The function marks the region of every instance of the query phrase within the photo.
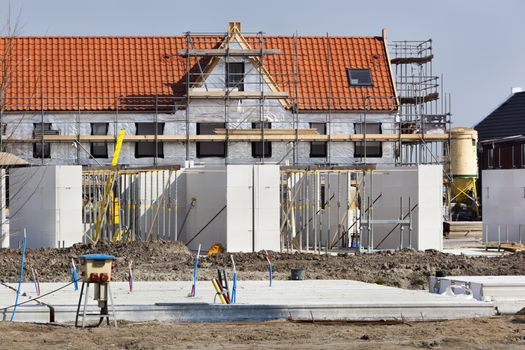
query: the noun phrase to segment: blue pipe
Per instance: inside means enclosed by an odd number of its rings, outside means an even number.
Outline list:
[[[15,303],[12,314],[11,315],[10,321],[13,321],[15,315],[19,297],[20,293],[21,285],[23,278],[23,271],[25,260],[26,240],[26,232],[24,228],[24,237],[22,251],[22,259],[21,263],[19,280],[18,285]]]
[[[272,265],[270,262],[269,267],[269,285],[270,287],[272,286],[273,272]]]
[[[77,271],[75,265],[72,265],[71,269],[72,275],[72,281],[74,282],[74,286],[75,290],[78,290],[78,283],[79,277],[78,279]]]
[[[237,274],[235,271],[233,274],[233,284],[232,288],[231,303],[234,304],[236,303],[236,299],[237,285]]]
[[[198,263],[198,256],[197,256],[194,267],[193,272],[193,295],[191,296],[195,296],[196,294],[196,287],[197,277],[196,275]]]
[[[196,257],[195,263],[193,271],[193,285],[192,296],[195,297],[196,295],[197,274],[197,270],[198,266],[201,244],[199,244],[198,251]]]

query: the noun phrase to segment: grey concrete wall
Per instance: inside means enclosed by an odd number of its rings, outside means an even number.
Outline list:
[[[178,189],[178,215],[179,239],[186,243],[198,234],[189,245],[190,249],[196,250],[200,243],[205,251],[215,243],[220,243],[229,251],[239,251],[248,252],[254,249],[257,251],[265,249],[278,251],[280,247],[280,236],[279,167],[274,165],[229,165],[225,167],[212,167],[183,169],[179,176]],[[190,210],[192,198],[196,199],[194,207]]]
[[[202,230],[205,226],[226,204],[226,169],[223,167],[217,168],[198,168],[184,169],[179,176],[178,219],[179,235],[179,239],[186,243]],[[196,250],[199,244],[206,250],[215,243],[220,243],[225,245],[226,239],[226,210],[224,210],[189,244],[189,248]],[[190,210],[192,198],[196,199],[194,207]],[[184,224],[184,219],[187,215],[186,223]]]
[[[405,226],[402,232],[395,223],[389,223],[373,224],[371,246],[375,249],[395,249],[409,247],[420,250],[431,249],[442,250],[442,217],[443,211],[442,198],[442,165],[422,165],[412,167],[389,169],[374,172],[372,176],[369,172],[365,177],[366,191],[361,191],[361,196],[363,203],[362,208],[366,208],[369,198],[371,203],[379,197],[371,212],[372,220],[396,220],[400,218],[401,199],[403,217],[407,216],[409,209],[409,199],[412,210],[412,230],[410,234],[409,227]],[[363,247],[368,247],[370,242],[368,231],[363,227],[361,234]],[[368,219],[365,214],[363,219]]]
[[[23,239],[23,230],[27,230],[27,246],[31,248],[46,247],[56,247],[63,244],[70,246],[75,243],[82,241],[82,220],[81,213],[82,207],[81,166],[45,166],[41,167],[10,169],[10,245],[15,248]]]
[[[492,169],[482,171],[482,207],[483,229],[483,238],[492,241],[511,241],[516,242],[525,240],[525,169]],[[498,234],[498,225],[500,234]]]

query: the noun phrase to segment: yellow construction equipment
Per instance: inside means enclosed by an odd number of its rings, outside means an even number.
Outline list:
[[[207,255],[210,256],[220,253],[222,253],[224,252],[224,248],[222,244],[218,243],[214,243],[208,250]]]
[[[114,230],[112,237],[112,241],[120,241],[122,234],[119,226],[120,220],[119,214],[120,210],[120,204],[118,196],[114,196],[114,185],[117,178],[118,172],[116,168],[120,154],[121,149],[125,134],[125,130],[121,129],[118,136],[111,164],[115,169],[107,179],[105,184],[104,199],[100,205],[99,211],[102,215],[99,215],[95,224],[95,234],[93,238],[94,243],[98,241],[100,237],[100,232],[108,214],[112,219]],[[107,207],[111,204],[110,208]]]
[[[118,165],[118,161],[120,154],[121,149],[123,141],[124,141],[125,134],[125,130],[123,129],[121,129],[118,136],[117,141],[114,152],[111,165],[114,167]]]

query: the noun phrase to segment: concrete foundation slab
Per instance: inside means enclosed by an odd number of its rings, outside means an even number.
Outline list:
[[[499,313],[506,314],[513,314],[525,307],[525,276],[448,276],[439,278],[432,277],[429,284],[429,288],[431,292],[442,294],[445,293],[456,293],[463,296],[462,292],[470,295],[477,300],[493,302]]]
[[[503,251],[498,252],[497,250],[487,250],[483,248],[469,247],[464,248],[450,248],[444,249],[441,251],[448,254],[461,255],[470,256],[477,257],[475,256],[494,257],[500,257],[504,255],[508,255],[510,253]]]
[[[348,280],[308,280],[304,281],[274,281],[270,288],[267,281],[238,281],[237,304],[231,305],[214,304],[215,293],[210,281],[199,281],[197,285],[197,296],[193,298],[187,296],[191,288],[192,281],[162,282],[135,282],[133,292],[129,292],[128,284],[124,282],[115,282],[111,284],[118,318],[133,321],[159,320],[164,321],[191,322],[253,322],[283,319],[304,320],[357,321],[400,320],[434,320],[464,318],[495,315],[495,309],[492,303],[439,295],[421,291],[408,290]],[[79,293],[70,286],[41,300],[55,307],[56,322],[70,322],[74,320]],[[48,308],[31,303],[18,307],[15,321],[46,322],[50,319]],[[8,306],[14,302],[15,292],[10,289],[0,286],[0,307]],[[33,284],[26,283],[21,287],[27,296],[21,296],[21,302],[35,295]],[[62,283],[43,283],[40,292],[45,293],[60,287]],[[10,318],[10,310],[0,315],[5,319]],[[95,302],[91,300],[90,308],[97,311]]]

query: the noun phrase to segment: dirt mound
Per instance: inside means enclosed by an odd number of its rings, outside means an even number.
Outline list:
[[[275,279],[288,279],[292,268],[303,268],[307,279],[350,279],[406,288],[427,288],[427,276],[433,275],[438,271],[442,271],[447,275],[525,275],[525,253],[518,253],[497,257],[471,257],[460,255],[453,255],[431,250],[427,251],[401,250],[403,251],[352,255],[342,254],[335,256],[304,253],[282,253],[270,252]],[[26,271],[23,280],[30,281],[30,268],[36,268],[43,282],[67,281],[70,277],[69,266],[71,259],[86,253],[108,253],[117,257],[117,265],[114,272],[114,280],[126,281],[128,262],[133,261],[135,280],[191,280],[193,270],[194,256],[181,242],[163,241],[138,242],[118,243],[78,244],[70,248],[60,249],[26,249]],[[233,254],[238,272],[239,279],[268,279],[266,256],[263,252]],[[16,282],[19,274],[20,249],[0,249],[0,282]],[[223,253],[208,257],[201,257],[198,272],[199,279],[209,279],[216,276],[217,268],[231,269],[230,255]]]
[[[351,279],[374,283],[407,288],[427,288],[427,276],[433,275],[438,271],[442,271],[447,275],[518,275],[525,274],[525,254],[519,253],[498,257],[472,257],[448,254],[433,250],[425,251],[404,250],[395,252],[386,251],[373,254],[365,254],[351,255],[341,254],[337,256],[296,253],[291,254],[270,252],[275,277],[281,279],[288,279],[291,268],[304,268],[306,279]],[[267,266],[264,253],[248,253],[246,254],[234,254],[236,264],[239,275],[251,277],[257,272],[266,272]],[[207,267],[230,266],[229,255],[225,254],[220,254],[204,259],[202,264]]]
[[[114,271],[114,280],[126,280],[128,263],[133,260],[135,277],[139,279],[154,280],[157,275],[161,279],[167,279],[160,272],[166,273],[166,266],[170,265],[174,271],[180,268],[186,269],[194,263],[192,255],[186,246],[180,242],[174,241],[161,241],[147,242],[135,241],[133,242],[117,242],[113,243],[101,242],[94,244],[76,244],[70,248],[56,249],[49,248],[27,249],[24,280],[30,280],[30,268],[36,269],[42,282],[52,282],[65,281],[70,278],[70,260],[84,254],[95,253],[111,254],[117,257],[117,265]],[[21,255],[20,249],[0,249],[0,281],[7,282],[14,282],[18,280]],[[142,276],[144,271],[146,275]]]

